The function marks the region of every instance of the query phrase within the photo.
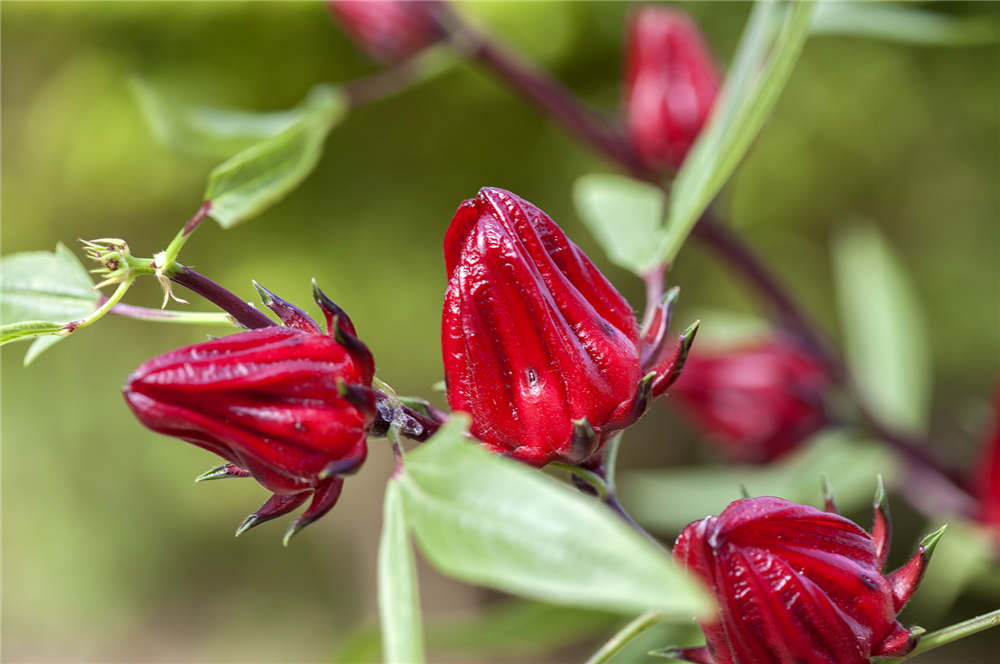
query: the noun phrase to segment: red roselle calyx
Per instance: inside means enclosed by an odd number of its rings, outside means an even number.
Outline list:
[[[628,303],[584,254],[543,211],[506,190],[484,187],[475,198],[464,202],[458,209],[445,236],[444,249],[448,279],[442,325],[442,342],[448,400],[452,409],[469,412],[473,419],[471,432],[489,448],[539,467],[556,460],[579,465],[595,463],[610,434],[634,422],[645,410],[651,397],[663,392],[679,373],[694,335],[693,326],[674,347],[667,347],[665,335],[676,290],[671,291],[642,335]]]
[[[890,526],[882,490],[876,500],[875,523],[871,535],[845,517],[771,496],[734,501],[717,517],[711,516],[686,527],[675,542],[674,559],[705,582],[720,604],[716,621],[701,624],[708,646],[676,650],[671,655],[699,664],[868,664],[871,657],[904,655],[914,649],[922,629],[906,630],[895,618],[916,589],[941,530],[926,538],[913,558],[900,569],[883,577],[882,571],[889,549]]]
[[[626,62],[626,107],[629,131],[635,147],[650,167],[655,169],[678,168],[710,115],[720,87],[719,78],[712,56],[693,20],[682,11],[660,6],[648,6],[638,9],[632,16],[628,27]]]
[[[748,462],[768,462],[792,450],[828,423],[823,401],[832,381],[824,366],[792,342],[779,337],[738,347],[710,351],[702,350],[693,352],[687,361],[684,373],[669,394],[677,409],[732,457]]]
[[[1000,550],[1000,387],[998,385],[994,399],[994,420],[984,448],[979,466],[978,491],[980,502],[979,521],[992,532],[999,552]]]
[[[418,0],[328,0],[327,5],[335,21],[372,57],[383,62],[396,62],[415,54],[441,38],[443,34],[436,20],[437,2]]]
[[[126,401],[141,423],[156,432],[184,439],[221,457],[227,462],[203,475],[198,480],[252,476],[274,495],[243,522],[236,534],[295,509],[311,497],[310,505],[288,530],[284,541],[331,509],[340,495],[344,475],[356,472],[367,456],[366,438],[375,414],[375,394],[370,387],[375,369],[371,353],[355,335],[355,328],[345,313],[317,289],[313,292],[328,321],[326,333],[303,312],[258,286],[266,304],[279,316],[286,327],[268,327],[232,335],[172,351],[145,362],[131,374],[123,390]]]

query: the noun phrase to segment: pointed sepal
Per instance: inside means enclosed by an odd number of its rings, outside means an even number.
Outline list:
[[[873,647],[871,657],[902,657],[913,651],[926,630],[920,626],[915,626],[908,630],[896,622],[893,628],[887,636],[878,644]]]
[[[894,609],[898,613],[912,596],[920,582],[928,564],[934,549],[947,528],[946,524],[927,536],[922,540],[915,555],[899,569],[886,576],[893,598]]]
[[[274,312],[286,327],[300,330],[309,333],[320,334],[322,330],[315,321],[302,310],[277,296],[256,281],[251,281],[257,291],[262,303]]]
[[[338,396],[343,399],[362,412],[369,415],[374,416],[376,412],[376,391],[363,385],[350,383],[338,376],[336,379]]]
[[[680,336],[678,342],[671,356],[653,368],[659,375],[652,387],[652,393],[653,397],[659,396],[679,378],[700,325],[700,320],[695,320]]]
[[[569,455],[571,463],[578,463],[591,457],[598,447],[600,440],[597,432],[585,417],[578,420],[572,420],[573,431],[569,448]]]
[[[839,514],[835,501],[833,490],[826,473],[820,473],[821,492],[824,504],[824,511],[835,514]]]
[[[304,528],[327,513],[336,503],[343,487],[343,479],[339,478],[334,478],[319,486],[315,491],[311,502],[307,510],[294,521],[285,533],[282,544],[287,547],[291,539]]]
[[[362,373],[362,380],[367,383],[371,382],[375,373],[375,367],[373,355],[366,345],[353,333],[353,326],[348,327],[339,316],[334,316],[331,321],[334,339],[343,347],[357,364]]]
[[[235,536],[238,537],[249,529],[290,512],[300,506],[309,496],[308,491],[290,495],[274,494],[255,512],[247,517],[236,530]]]
[[[323,312],[327,323],[327,333],[331,334],[336,327],[344,327],[352,335],[356,334],[354,326],[351,320],[344,310],[331,300],[319,287],[315,279],[312,279],[312,285],[313,295],[316,303]],[[335,318],[340,318],[340,326],[335,326],[333,322]]]
[[[675,286],[667,291],[662,298],[647,326],[642,332],[641,355],[641,364],[644,368],[654,363],[662,352],[665,344],[666,334],[668,330],[674,307],[679,296],[680,288]]]
[[[206,471],[195,478],[194,483],[206,481],[230,478],[244,478],[252,475],[249,471],[233,464],[222,464]]]
[[[318,479],[322,481],[332,477],[352,474],[356,473],[365,460],[367,452],[367,446],[363,446],[361,454],[334,461],[327,465],[318,475]]]
[[[715,661],[706,646],[687,648],[671,647],[650,651],[647,654],[651,656],[680,661],[690,662],[694,664],[715,664]]]
[[[877,485],[873,503],[874,519],[871,533],[876,556],[876,566],[879,570],[883,569],[889,554],[891,535],[891,519],[888,501],[883,479],[880,473],[877,477]]]

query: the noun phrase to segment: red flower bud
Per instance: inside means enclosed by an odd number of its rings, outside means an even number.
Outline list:
[[[335,21],[370,55],[377,60],[387,62],[399,61],[420,51],[443,36],[434,15],[438,2],[414,0],[328,0],[327,5]]]
[[[686,14],[675,9],[649,6],[641,8],[632,15],[627,41],[626,68],[626,106],[630,133],[636,148],[652,168],[679,167],[709,117],[720,87],[719,78],[710,52],[693,20]]]
[[[442,343],[449,405],[473,415],[472,433],[493,450],[538,466],[557,460],[580,465],[596,458],[609,434],[633,422],[644,411],[650,396],[663,391],[682,365],[694,333],[689,333],[673,351],[663,342],[671,300],[664,303],[653,326],[642,338],[630,306],[593,264],[544,212],[509,192],[486,187],[460,206],[445,236],[444,247],[448,279],[442,326]]]
[[[982,459],[979,468],[978,484],[980,503],[979,521],[993,532],[998,549],[1000,549],[1000,386],[997,387],[994,405],[994,421],[982,455]]]
[[[685,649],[672,653],[687,660],[707,664],[868,664],[870,657],[904,655],[915,647],[919,632],[906,630],[896,620],[896,615],[915,591],[941,530],[924,540],[916,555],[900,569],[884,577],[881,571],[888,553],[888,520],[883,501],[876,505],[876,523],[872,536],[846,518],[774,497],[761,497],[735,501],[720,514],[691,524],[682,531],[674,546],[674,559],[705,582],[719,603],[719,614],[713,622],[701,623],[708,647]]]
[[[318,299],[327,316],[328,333],[324,334],[306,314],[262,289],[266,304],[278,314],[288,327],[270,327],[244,332],[172,351],[143,363],[130,376],[123,390],[127,403],[141,423],[156,432],[180,438],[221,456],[227,463],[202,475],[199,479],[252,476],[275,495],[241,525],[237,533],[291,511],[312,496],[310,507],[294,522],[285,539],[327,512],[338,499],[345,474],[355,471],[367,456],[366,438],[375,410],[375,393],[370,388],[374,370],[371,354],[354,335],[354,327],[345,314],[316,289]]]
[[[684,374],[671,392],[683,414],[734,457],[745,461],[766,462],[787,453],[824,426],[827,421],[823,406],[824,395],[831,381],[822,365],[790,342],[774,339],[724,351],[693,353],[686,363]]]

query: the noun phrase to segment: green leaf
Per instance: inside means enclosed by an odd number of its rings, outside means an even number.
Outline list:
[[[32,320],[6,324],[0,326],[0,345],[13,341],[25,338],[36,337],[40,335],[60,333],[64,328],[64,324],[37,320]]]
[[[230,109],[183,105],[161,94],[145,80],[136,78],[131,81],[131,87],[156,138],[166,146],[180,153],[219,158],[227,158],[287,129],[300,119],[305,111],[303,107],[278,112],[254,112]]]
[[[848,365],[860,391],[878,416],[892,427],[919,432],[926,427],[931,389],[930,351],[920,306],[907,272],[875,226],[865,222],[836,235],[833,247],[833,263]]]
[[[838,507],[846,512],[871,504],[879,472],[889,481],[896,473],[896,461],[891,452],[872,442],[854,440],[848,432],[830,430],[807,442],[801,450],[779,462],[763,466],[730,465],[719,467],[696,467],[634,472],[624,475],[620,481],[622,499],[640,523],[665,532],[676,532],[692,521],[720,513],[730,502],[739,498],[741,484],[753,496],[767,495],[780,497],[803,504],[821,505],[821,474],[825,473],[832,485]]]
[[[996,43],[1000,38],[1000,27],[992,17],[981,16],[959,17],[894,3],[824,1],[817,5],[811,29],[812,34],[842,35],[873,38],[920,45],[939,46],[972,46]]]
[[[287,194],[304,180],[319,161],[327,134],[337,121],[346,113],[347,107],[343,94],[329,85],[316,85],[298,108],[296,121],[279,133],[246,149],[217,167],[210,174],[205,199],[211,201],[210,216],[226,229],[262,212]]]
[[[664,193],[657,187],[619,175],[591,174],[577,179],[574,188],[574,199],[578,213],[602,247],[611,261],[641,277],[659,266],[657,251],[663,236],[661,224],[665,210],[666,200]]]
[[[681,167],[673,184],[666,225],[666,234],[660,246],[658,255],[661,261],[672,262],[694,225],[734,171],[759,133],[791,74],[808,34],[814,7],[814,2],[779,3],[768,0],[759,0],[754,7],[711,119],[698,138]]]
[[[432,439],[406,456],[404,472],[397,478],[404,496],[407,519],[423,553],[443,572],[465,581],[532,598],[560,604],[630,613],[652,608],[662,610],[668,618],[684,620],[712,613],[712,603],[698,585],[674,567],[669,556],[631,529],[607,507],[544,474],[516,462],[487,452],[464,436],[468,420],[465,415],[453,417]]]
[[[416,571],[412,550],[407,531],[402,499],[397,481],[393,480],[388,483],[385,496],[383,526],[378,556],[378,586],[379,608],[383,637],[384,661],[388,663],[416,663],[424,661],[423,638]]]
[[[0,343],[58,333],[62,331],[66,323],[86,317],[98,307],[100,295],[92,289],[93,282],[86,270],[74,254],[62,244],[58,244],[54,252],[40,251],[18,253],[0,258]],[[65,337],[59,336],[48,336],[37,339],[29,349],[24,359],[26,366],[43,351]]]

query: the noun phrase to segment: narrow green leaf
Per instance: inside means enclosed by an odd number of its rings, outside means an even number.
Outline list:
[[[0,344],[19,339],[26,339],[61,332],[66,323],[86,317],[97,308],[100,295],[92,289],[93,283],[86,270],[74,254],[62,244],[58,244],[54,252],[36,251],[13,254],[0,259]],[[25,364],[29,363],[43,351],[65,337],[49,336],[35,340],[25,357]]]
[[[921,309],[907,272],[874,225],[863,223],[842,232],[834,239],[833,262],[848,364],[853,376],[866,399],[885,422],[897,428],[917,431],[925,429],[928,415],[931,384],[930,353]]]
[[[629,613],[652,609],[662,610],[668,618],[686,620],[695,615],[710,615],[713,604],[696,583],[674,567],[669,557],[634,531],[611,510],[550,477],[511,460],[488,453],[465,437],[466,416],[454,416],[432,439],[406,456],[405,471],[398,479],[404,497],[407,519],[423,552],[442,572],[463,580],[531,598],[563,604]]]
[[[379,610],[382,629],[384,661],[389,664],[416,664],[425,660],[416,570],[398,483],[394,480],[388,483],[385,495],[383,525],[378,556],[378,588]]]
[[[219,158],[227,158],[261,141],[279,134],[300,119],[305,111],[303,107],[278,112],[254,112],[230,109],[183,105],[163,95],[144,79],[134,78],[131,82],[131,88],[156,138],[166,146],[180,153]]]
[[[848,432],[831,430],[817,435],[798,452],[776,463],[765,466],[730,465],[719,467],[695,467],[633,472],[623,476],[620,482],[623,501],[632,511],[634,517],[645,525],[667,532],[676,532],[691,522],[722,511],[731,502],[739,498],[741,483],[752,496],[776,496],[804,504],[821,505],[821,474],[825,473],[833,488],[836,501],[841,510],[850,511],[870,504],[879,472],[889,481],[896,474],[896,462],[893,454],[873,442],[854,440]]]
[[[329,85],[317,85],[310,92],[307,98],[297,110],[298,118],[284,130],[270,138],[255,144],[215,168],[210,175],[207,189],[204,197],[212,203],[210,216],[226,229],[260,213],[286,195],[307,177],[319,160],[327,134],[334,125],[346,113],[347,107],[343,94]]]
[[[13,341],[26,338],[36,337],[40,335],[51,334],[57,333],[63,330],[64,324],[37,320],[21,321],[0,326],[0,345]]]
[[[812,34],[842,35],[873,38],[919,45],[938,46],[972,46],[996,43],[1000,38],[1000,27],[992,17],[982,16],[958,17],[942,13],[929,11],[897,3],[827,1],[818,4],[811,28]]]
[[[578,213],[602,247],[612,262],[642,277],[658,266],[659,258],[657,252],[663,233],[661,225],[665,211],[666,199],[662,190],[649,184],[618,175],[602,174],[590,174],[577,179],[574,188],[574,199]]]
[[[739,164],[761,129],[789,78],[808,35],[814,7],[813,1],[779,3],[769,0],[758,0],[751,15],[711,119],[686,158],[673,184],[664,237],[657,256],[663,261],[672,262],[694,225]]]

